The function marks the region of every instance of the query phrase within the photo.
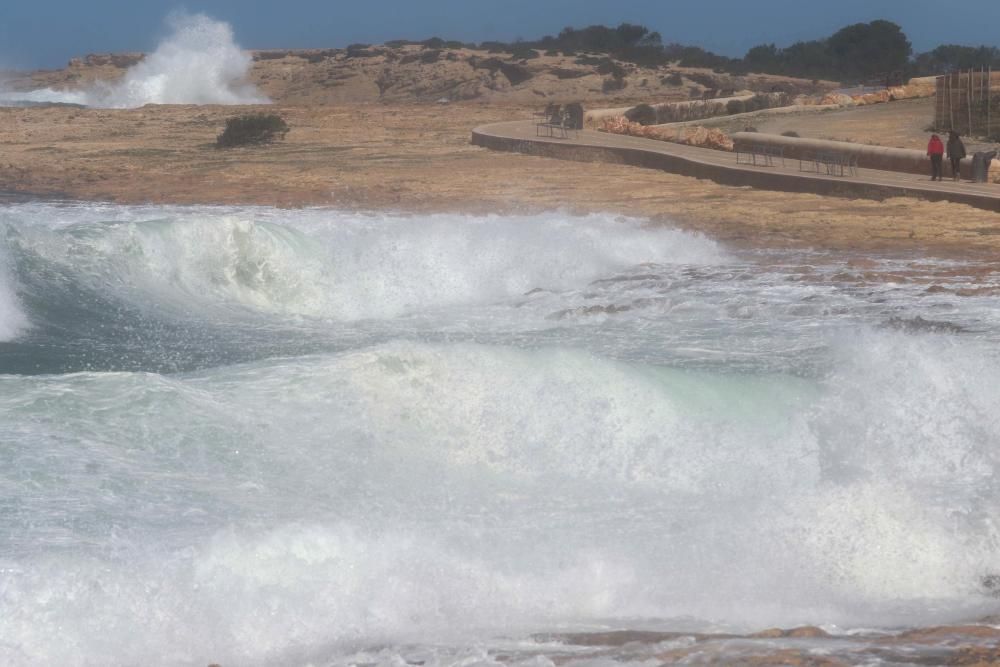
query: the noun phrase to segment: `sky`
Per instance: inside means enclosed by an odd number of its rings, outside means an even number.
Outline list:
[[[782,47],[799,40],[821,38],[848,24],[885,18],[901,25],[919,53],[943,43],[1000,45],[1000,0],[967,0],[959,6],[937,0],[385,0],[287,0],[263,3],[256,0],[205,0],[182,3],[158,0],[0,0],[0,66],[16,68],[59,68],[71,57],[94,52],[151,51],[167,30],[164,19],[171,11],[203,12],[233,25],[238,44],[247,49],[341,47],[351,43],[374,43],[394,39],[423,39],[433,36],[464,41],[531,39],[558,32],[564,27],[598,24],[640,23],[660,32],[665,40],[697,45],[724,55],[741,56],[753,45],[772,42]]]

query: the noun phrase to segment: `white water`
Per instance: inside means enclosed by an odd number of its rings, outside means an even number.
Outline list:
[[[8,259],[31,327],[0,349],[0,371],[32,356],[65,364],[63,373],[0,375],[0,598],[0,661],[15,664],[338,664],[357,660],[393,665],[414,652],[433,665],[486,660],[491,646],[530,646],[529,634],[575,628],[654,626],[744,629],[811,623],[837,628],[954,622],[996,610],[980,579],[1000,569],[996,442],[1000,441],[1000,366],[995,299],[926,292],[927,283],[866,285],[828,279],[846,270],[835,257],[740,255],[700,237],[608,216],[432,217],[360,216],[327,211],[25,206],[0,209]],[[906,331],[885,322],[919,316],[966,329],[964,333]],[[934,272],[933,263],[883,259],[895,271]],[[199,361],[204,347],[228,350],[231,366]],[[147,372],[187,354],[189,371]],[[100,326],[72,326],[96,309]]]
[[[0,342],[11,340],[25,329],[29,323],[16,295],[16,287],[11,275],[5,250],[0,247]]]
[[[24,93],[0,92],[0,103],[16,101],[69,103],[104,108],[134,108],[149,104],[255,104],[269,102],[247,79],[253,59],[236,44],[230,24],[215,20],[203,14],[174,13],[166,20],[171,33],[142,61],[127,70],[122,80],[112,83],[98,82],[87,88],[79,90],[40,89]]]

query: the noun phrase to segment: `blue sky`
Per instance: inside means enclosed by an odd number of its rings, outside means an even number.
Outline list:
[[[968,0],[959,6],[934,0],[605,0],[288,0],[264,3],[251,0],[206,0],[183,3],[154,0],[0,0],[0,65],[23,67],[61,67],[70,57],[91,52],[151,50],[165,33],[164,17],[174,9],[203,12],[232,24],[239,43],[246,48],[302,47],[335,47],[357,42],[379,42],[396,38],[423,38],[434,36],[465,41],[528,39],[556,33],[566,25],[641,23],[661,32],[665,40],[696,44],[725,55],[741,56],[751,46],[768,41],[784,46],[797,40],[824,37],[845,24],[884,18],[900,23],[919,52],[943,43],[997,45],[1000,25],[1000,0]]]

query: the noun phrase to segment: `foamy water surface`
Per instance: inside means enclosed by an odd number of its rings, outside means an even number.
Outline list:
[[[841,258],[823,253],[735,251],[696,235],[611,215],[506,217],[359,215],[327,210],[26,204],[0,207],[0,662],[7,664],[553,664],[618,664],[658,660],[705,632],[747,633],[773,626],[819,625],[833,635],[968,621],[997,611],[989,577],[1000,572],[996,488],[1000,431],[1000,320],[989,287],[998,275],[961,263],[899,257]],[[590,652],[558,637],[565,633],[639,629],[682,633],[638,648]],[[822,653],[831,639],[804,644]]]

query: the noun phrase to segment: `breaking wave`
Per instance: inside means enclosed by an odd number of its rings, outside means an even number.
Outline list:
[[[23,93],[6,93],[1,98],[12,101],[70,103],[105,108],[132,108],[150,104],[255,104],[268,102],[247,79],[253,59],[235,43],[230,25],[201,14],[178,14],[170,15],[167,21],[172,33],[144,60],[128,69],[121,80],[113,83],[98,82],[83,90],[36,90]]]
[[[0,342],[11,340],[27,327],[28,321],[16,294],[15,286],[12,274],[9,267],[5,249],[0,245]]]
[[[1000,381],[1000,368],[975,349],[942,340],[871,331],[836,345],[844,365],[827,377],[817,379],[682,372],[613,362],[579,351],[394,343],[339,354],[259,363],[172,378],[142,374],[92,374],[34,379],[0,378],[1,437],[16,465],[4,467],[0,481],[21,501],[4,515],[7,584],[0,591],[0,635],[32,661],[77,664],[82,654],[97,662],[301,663],[384,642],[474,641],[475,637],[519,634],[561,625],[623,624],[625,619],[694,616],[744,627],[800,623],[925,623],[988,609],[989,599],[977,596],[978,581],[995,568],[997,552],[994,443],[1000,435],[999,401],[990,388]],[[28,493],[39,483],[58,485],[59,493]]]
[[[12,242],[18,255],[71,274],[75,283],[129,302],[190,310],[244,311],[343,320],[391,318],[429,309],[497,301],[536,289],[559,290],[582,286],[607,273],[646,263],[714,263],[724,256],[715,243],[701,237],[663,228],[647,228],[632,219],[615,223],[609,215],[569,219],[561,215],[474,218],[444,215],[423,218],[352,215],[328,211],[305,212],[294,216],[295,224],[278,223],[266,212],[250,216],[194,208],[164,219],[120,219],[113,224],[96,220],[66,226],[38,225],[20,230]],[[25,207],[19,210],[39,220],[53,215],[51,207]]]
[[[413,216],[254,208],[33,204],[0,207],[0,322],[17,324],[0,349],[0,658],[3,664],[403,664],[448,664],[447,647],[530,645],[532,632],[645,626],[743,630],[817,623],[833,631],[958,621],[984,616],[996,603],[987,584],[1000,575],[1000,454],[1000,326],[994,297],[928,289],[895,264],[893,283],[848,280],[841,265],[809,256],[731,252],[697,235],[609,215]]]

